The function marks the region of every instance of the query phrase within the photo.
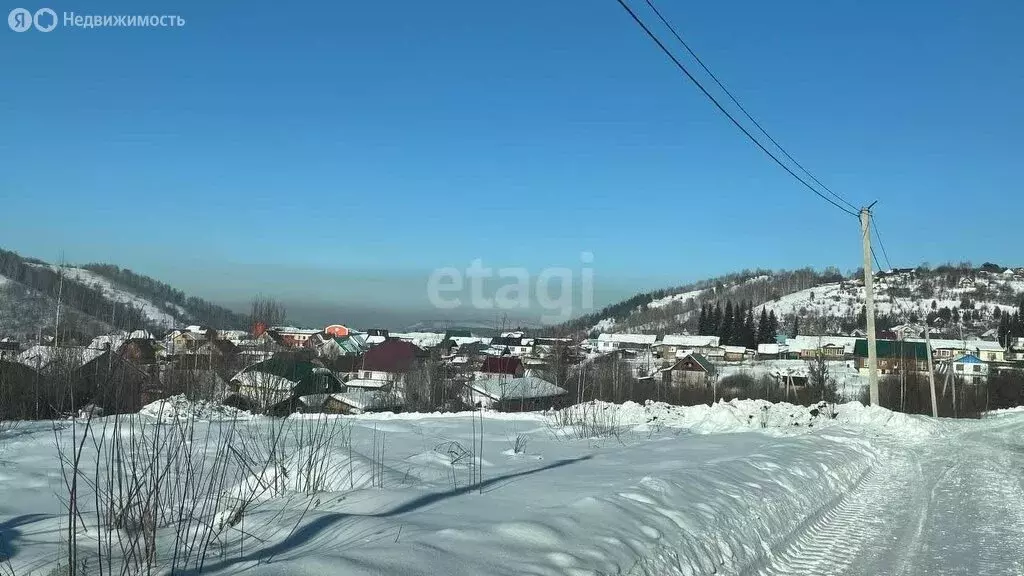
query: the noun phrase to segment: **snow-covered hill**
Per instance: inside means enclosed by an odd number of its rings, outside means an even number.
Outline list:
[[[157,326],[168,328],[175,326],[188,318],[188,313],[183,308],[167,303],[157,304],[145,298],[136,295],[125,289],[118,286],[106,278],[94,272],[82,268],[70,267],[65,267],[62,272],[66,277],[99,290],[110,300],[117,303],[129,305],[141,311],[148,320]],[[61,268],[50,265],[51,269],[60,272]]]
[[[860,322],[865,300],[863,281],[859,277],[799,271],[770,274],[753,274],[725,281],[715,280],[704,282],[707,287],[669,291],[627,308],[609,307],[617,313],[597,316],[584,328],[589,332],[661,332],[693,329],[702,304],[747,301],[773,312],[781,319],[788,320],[799,317],[803,328],[823,333],[845,332]],[[944,266],[934,269],[923,268],[881,272],[875,273],[875,293],[876,313],[890,324],[920,322],[931,316],[934,325],[945,326],[958,332],[979,334],[998,325],[1000,314],[1017,310],[1024,295],[1024,269],[975,268]]]

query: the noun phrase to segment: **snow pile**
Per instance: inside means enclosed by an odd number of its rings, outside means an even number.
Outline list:
[[[1016,406],[1016,407],[1001,409],[991,410],[984,413],[982,417],[992,417],[1023,412],[1024,412],[1024,406]]]
[[[183,395],[177,395],[169,398],[155,401],[141,408],[138,414],[156,419],[163,423],[171,423],[177,421],[188,420],[209,421],[213,420],[246,419],[254,417],[251,413],[214,402],[190,400]]]
[[[944,424],[930,418],[894,412],[877,406],[864,406],[857,401],[835,405],[835,417],[831,417],[831,406],[823,403],[813,406],[803,406],[786,403],[773,403],[763,400],[733,400],[727,402],[718,402],[713,405],[680,406],[650,401],[644,404],[628,401],[620,405],[598,401],[587,403],[585,408],[606,416],[602,419],[639,431],[657,430],[662,427],[683,429],[698,434],[744,432],[758,429],[802,431],[828,426],[841,426],[920,439],[944,433]],[[581,410],[578,405],[565,410]]]

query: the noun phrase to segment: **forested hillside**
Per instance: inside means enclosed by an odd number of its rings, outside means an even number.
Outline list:
[[[57,321],[57,299],[61,304],[61,331],[70,334],[79,334],[83,337],[112,329],[163,331],[177,324],[196,323],[225,328],[239,328],[245,325],[244,316],[199,298],[190,297],[164,283],[112,265],[91,264],[86,267],[57,266],[35,259],[25,258],[14,252],[0,249],[0,335],[19,336],[41,332],[52,333]]]
[[[720,315],[731,305],[751,312],[757,318],[762,310],[777,317],[781,333],[844,334],[865,326],[865,296],[861,269],[845,275],[833,267],[820,271],[807,268],[793,271],[749,270],[676,288],[641,294],[559,327],[559,331],[576,333],[619,332],[665,333],[686,331],[692,333],[708,332],[708,326],[700,322],[701,316]],[[925,265],[913,268],[875,272],[877,328],[883,330],[898,324],[926,322],[953,335],[979,335],[998,327],[1001,335],[1023,324],[1018,310],[1024,303],[1024,268],[1015,269],[989,263],[976,267],[967,262],[930,267]]]

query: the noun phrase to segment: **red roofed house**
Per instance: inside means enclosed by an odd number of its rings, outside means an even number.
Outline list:
[[[425,354],[422,349],[410,343],[399,340],[388,340],[368,350],[363,357],[362,365],[350,374],[350,379],[346,381],[346,386],[365,388],[385,388],[403,383],[404,377]]]
[[[480,380],[488,378],[505,377],[509,379],[524,377],[525,369],[522,361],[519,357],[511,356],[502,356],[500,357],[487,357],[484,361],[479,371],[475,372],[475,379]]]

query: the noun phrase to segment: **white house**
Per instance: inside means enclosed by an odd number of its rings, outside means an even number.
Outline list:
[[[614,333],[603,333],[598,336],[597,343],[597,350],[600,352],[610,352],[622,349],[640,349],[652,347],[657,341],[657,335]]]
[[[704,354],[712,349],[720,347],[720,338],[716,336],[690,335],[679,335],[671,334],[665,336],[653,345],[659,356],[668,359],[673,359],[679,357],[681,353],[692,351]]]
[[[973,354],[965,354],[954,359],[951,363],[954,375],[966,378],[978,378],[987,377],[989,372],[989,365]]]
[[[942,360],[949,360],[967,354],[975,355],[979,360],[989,362],[1001,362],[1005,360],[1005,350],[998,342],[978,339],[968,340],[946,339],[931,339],[932,354],[935,359]],[[905,341],[923,343],[926,339],[914,338]]]
[[[526,356],[533,353],[534,346],[534,342],[532,338],[525,338],[521,336],[503,336],[490,339],[490,345],[492,353],[497,355],[504,354],[506,351],[513,356]]]
[[[825,357],[835,359],[852,356],[857,338],[844,336],[824,336],[798,335],[785,340],[789,353],[796,353],[803,358],[814,358],[820,353]]]

